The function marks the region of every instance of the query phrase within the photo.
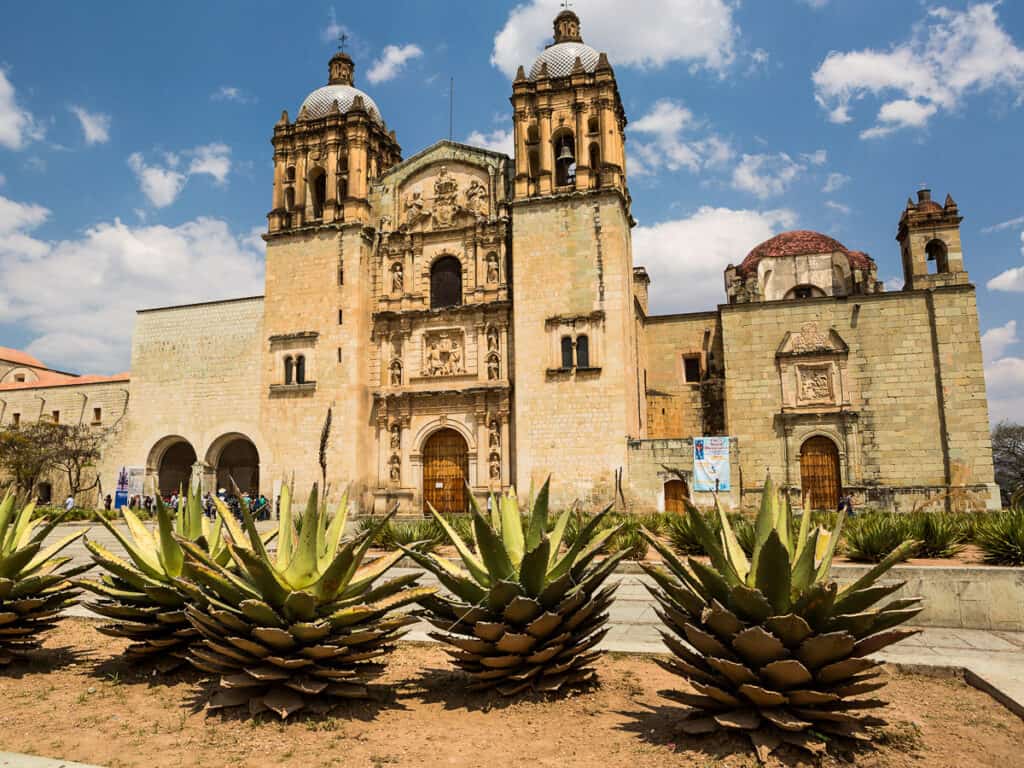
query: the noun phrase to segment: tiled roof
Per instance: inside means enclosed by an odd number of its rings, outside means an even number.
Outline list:
[[[72,376],[51,371],[44,371],[39,373],[39,380],[30,382],[15,382],[0,384],[0,391],[6,391],[93,384],[116,382],[130,382],[130,374],[127,372],[110,376],[96,375]]]
[[[821,233],[805,230],[797,230],[780,234],[760,244],[750,252],[739,266],[738,271],[744,276],[756,273],[759,263],[766,258],[778,258],[839,252],[846,254],[853,268],[867,269],[873,261],[867,254],[857,251],[850,251],[838,241]]]
[[[0,347],[0,360],[11,362],[19,365],[45,369],[46,367],[43,363],[36,358],[22,351],[5,347]]]

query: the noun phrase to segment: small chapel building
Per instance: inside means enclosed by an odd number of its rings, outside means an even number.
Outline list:
[[[756,506],[766,474],[828,509],[849,493],[857,504],[896,509],[997,507],[975,292],[963,262],[959,208],[950,196],[940,204],[924,189],[900,213],[896,238],[903,259],[904,289],[885,292],[871,257],[819,232],[785,232],[759,245],[724,271],[724,303],[706,312],[653,316],[648,309],[649,274],[633,260],[624,109],[611,61],[583,41],[577,14],[564,9],[554,21],[554,40],[511,84],[514,157],[444,140],[405,159],[377,103],[355,85],[355,62],[343,51],[330,58],[327,81],[275,124],[264,296],[138,311],[129,375],[82,378],[52,370],[17,351],[0,349],[0,422],[9,427],[38,417],[115,426],[100,469],[105,493],[130,474],[149,492],[175,492],[192,471],[210,491],[236,481],[243,490],[273,497],[286,477],[303,489],[319,479],[318,452],[326,413],[333,413],[326,457],[336,496],[347,483],[360,511],[466,511],[469,497],[538,486],[550,472],[555,506],[617,504],[632,510],[681,510],[685,497],[706,505],[711,497],[692,487],[695,437],[728,437],[731,482],[721,495],[730,507]]]

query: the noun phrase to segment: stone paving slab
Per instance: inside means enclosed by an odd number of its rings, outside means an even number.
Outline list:
[[[97,767],[75,762],[7,752],[0,752],[0,768],[99,768]]]

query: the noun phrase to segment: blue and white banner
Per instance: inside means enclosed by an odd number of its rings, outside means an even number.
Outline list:
[[[696,437],[693,442],[694,460],[694,491],[730,491],[730,470],[729,447],[730,441],[728,437]]]

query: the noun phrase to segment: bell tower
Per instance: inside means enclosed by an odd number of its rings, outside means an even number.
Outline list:
[[[962,218],[956,203],[949,194],[942,205],[931,199],[930,189],[920,189],[916,203],[909,199],[900,220],[897,240],[900,244],[905,281],[904,290],[914,290],[969,283],[968,273],[964,267],[960,231]]]
[[[628,481],[628,438],[644,436],[645,396],[638,371],[637,312],[631,249],[630,199],[626,181],[625,138],[626,118],[609,58],[584,42],[579,17],[567,8],[554,19],[554,40],[527,70],[520,66],[512,86],[515,151],[512,242],[514,285],[516,483],[522,487],[541,482],[552,467],[559,467],[558,481],[552,484],[553,504],[571,504],[576,498],[594,504],[611,501],[617,482]]]

